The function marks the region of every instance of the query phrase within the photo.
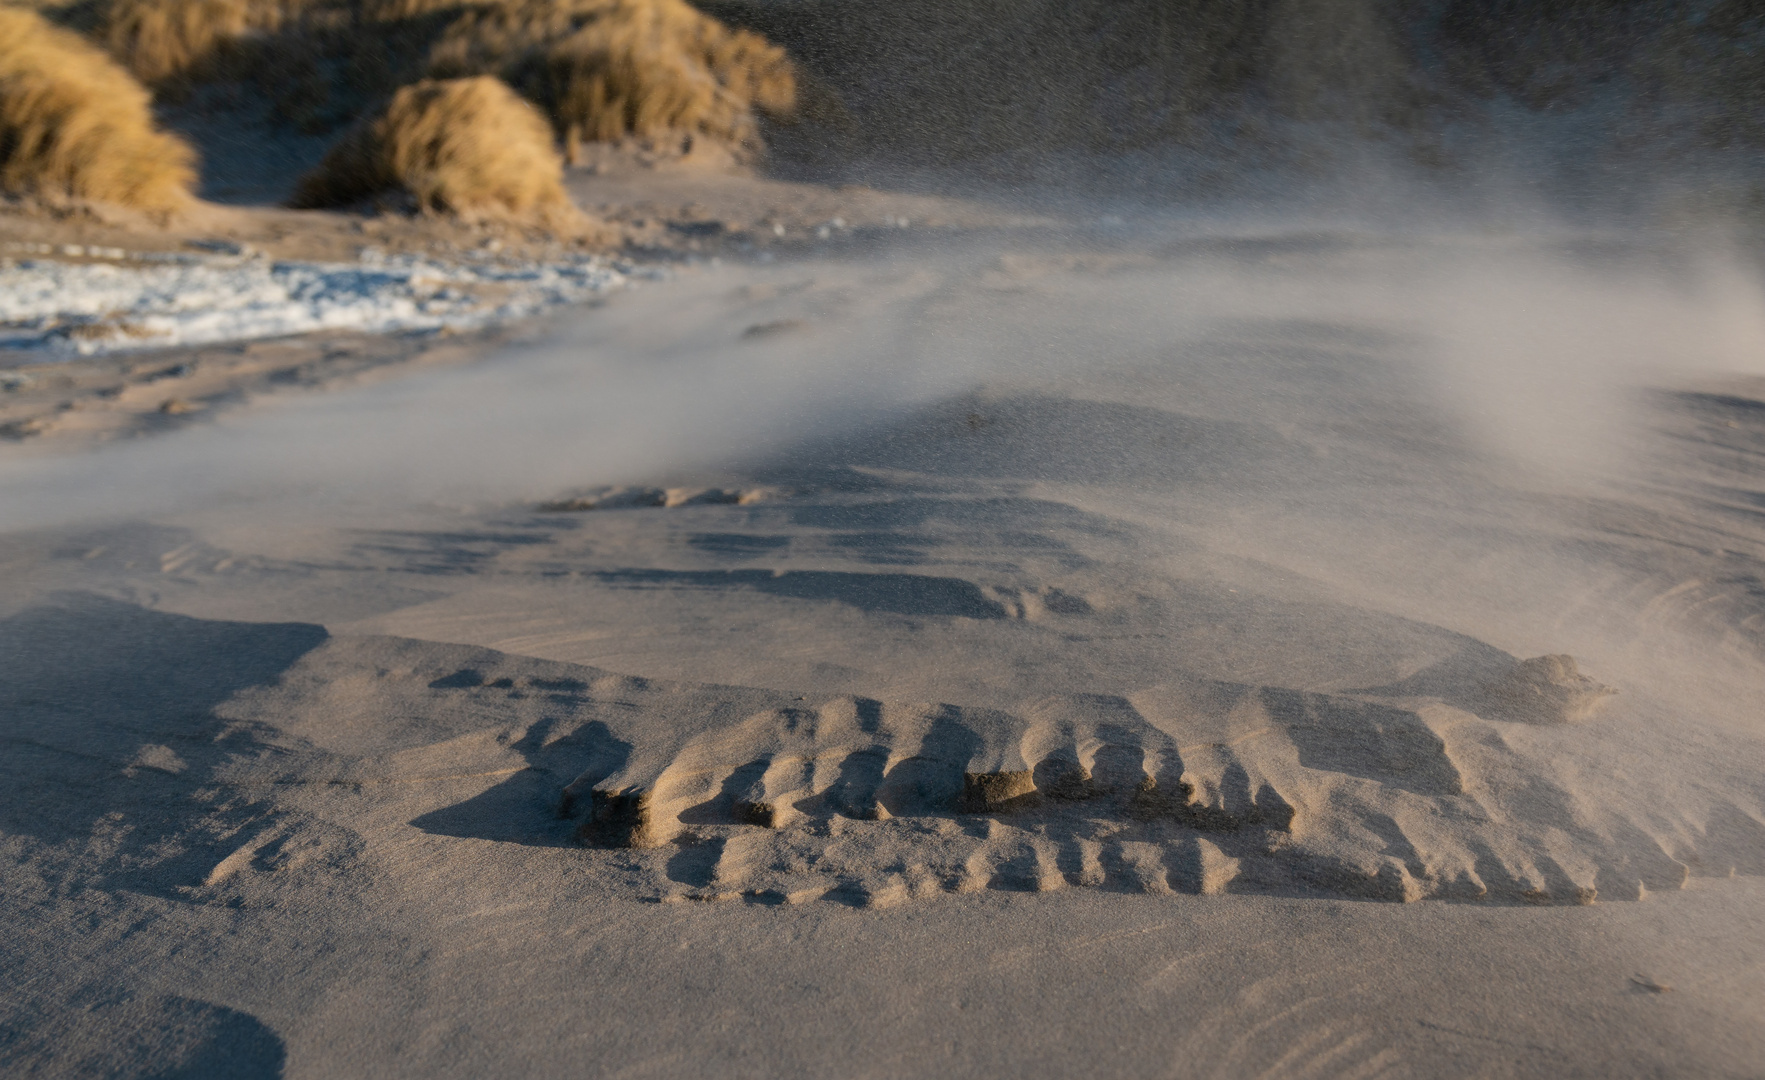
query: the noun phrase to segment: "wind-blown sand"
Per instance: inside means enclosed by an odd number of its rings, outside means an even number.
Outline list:
[[[1152,224],[1103,234],[704,272],[616,298],[552,340],[487,362],[81,453],[16,455],[4,467],[1,875],[6,901],[3,1061],[17,1075],[682,1075],[1759,1076],[1765,989],[1765,667],[1765,382],[1744,367],[1762,339],[1747,292],[1661,286],[1678,256],[1633,243],[1323,233],[1175,234]]]

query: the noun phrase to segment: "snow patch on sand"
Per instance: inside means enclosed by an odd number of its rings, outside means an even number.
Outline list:
[[[589,300],[654,272],[596,257],[541,263],[496,262],[449,263],[413,256],[376,256],[370,253],[357,263],[278,262],[260,258],[179,258],[148,265],[30,260],[0,262],[0,348],[44,349],[82,354],[254,339],[329,330],[384,332],[470,329],[525,318],[552,307]]]

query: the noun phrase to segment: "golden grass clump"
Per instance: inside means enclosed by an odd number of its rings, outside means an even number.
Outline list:
[[[270,29],[281,20],[279,5],[263,0],[111,0],[107,7],[101,34],[112,54],[144,82],[155,83],[190,72],[221,47],[255,30]]]
[[[194,180],[194,154],[182,140],[154,128],[148,92],[98,48],[72,32],[54,27],[33,11],[0,6],[0,190],[54,200],[72,198],[111,203],[166,214],[188,205]]]
[[[737,145],[755,142],[755,109],[778,118],[789,117],[796,103],[796,78],[785,52],[751,31],[733,30],[682,0],[506,0],[467,11],[447,28],[430,53],[430,72],[439,75],[498,74],[548,111],[557,131],[567,142],[698,133]]]
[[[797,101],[797,73],[783,50],[751,30],[732,29],[684,0],[87,0],[97,5],[95,35],[141,80],[174,95],[192,80],[254,79],[282,115],[315,125],[345,116],[362,100],[417,77],[448,78],[495,75],[547,111],[558,135],[571,145],[579,140],[700,134],[741,147],[758,146],[755,111],[780,119],[792,117]]]
[[[480,76],[453,80],[424,80],[399,90],[381,115],[352,129],[300,183],[291,205],[303,208],[342,206],[391,192],[406,192],[421,211],[482,219],[530,220],[558,228],[583,222],[562,188],[562,165],[549,126],[537,110],[494,77]]]

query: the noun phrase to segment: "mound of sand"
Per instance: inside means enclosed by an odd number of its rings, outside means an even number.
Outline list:
[[[0,190],[53,200],[84,199],[165,213],[187,206],[194,177],[192,151],[180,140],[155,128],[148,93],[99,49],[70,32],[53,27],[33,12],[0,8]]]
[[[495,78],[484,76],[451,80],[426,80],[400,90],[381,115],[349,132],[314,171],[302,179],[292,203],[298,207],[340,206],[395,191],[405,193],[421,211],[481,218],[527,219],[564,228],[585,223],[562,188],[562,162],[553,146],[550,129],[536,110]]]
[[[810,72],[829,81],[856,115],[869,148],[933,163],[1024,151],[1126,149],[1175,144],[1210,150],[1273,149],[1306,136],[1286,122],[1342,122],[1362,134],[1375,129],[1432,163],[1458,156],[1433,135],[1441,124],[1497,101],[1532,112],[1586,110],[1588,148],[1623,130],[1620,152],[1762,144],[1758,99],[1765,30],[1749,0],[1719,0],[1691,5],[1664,0],[1582,0],[1576,3],[1465,0],[1419,5],[1367,0],[1102,0],[1010,5],[919,0],[782,3],[771,0],[705,0],[707,11],[785,46]],[[1222,147],[1218,123],[1227,116],[1249,121]],[[1334,155],[1327,142],[1309,152]]]
[[[1588,781],[1512,744],[1515,720],[1484,718],[1433,699],[1318,693],[1187,678],[1127,696],[1054,694],[1019,714],[947,704],[918,704],[655,681],[479,650],[386,638],[337,638],[304,656],[275,687],[238,700],[230,715],[306,733],[358,712],[365,687],[377,711],[446,720],[431,746],[402,753],[398,770],[426,773],[518,767],[569,781],[552,794],[584,843],[641,850],[628,886],[649,897],[798,902],[821,897],[869,906],[981,889],[1048,891],[1076,885],[1152,893],[1298,893],[1404,901],[1435,898],[1577,905],[1681,888],[1689,874],[1761,873],[1765,826],[1734,803],[1712,808],[1709,829],[1691,845],[1663,831],[1634,800],[1587,800]],[[373,772],[373,764],[282,759],[287,776],[242,772],[235,782],[303,782],[338,769]],[[534,827],[518,798],[494,788],[450,814],[465,820],[508,804],[510,835]],[[1472,650],[1489,670],[1524,671],[1528,666],[1484,647]],[[536,780],[526,774],[507,782],[526,793]]]
[[[1403,122],[1418,105],[1417,79],[1404,63],[1402,18],[1371,0],[1318,0],[1246,4],[1228,0],[1103,0],[1012,6],[905,0],[884,4],[845,0],[814,4],[782,4],[759,0],[710,0],[707,10],[784,46],[852,106],[870,148],[928,161],[1026,150],[1121,148],[1207,139],[1203,117],[1230,112],[1252,98],[1267,114],[1346,117],[1373,124]]]
[[[0,873],[9,959],[33,977],[0,984],[0,1072],[482,1075],[487,1071],[750,1075],[1142,1075],[1183,1065],[1200,1075],[1745,1076],[1757,1072],[1765,757],[1756,717],[1765,543],[1757,514],[1765,393],[1756,377],[1656,400],[1633,430],[1647,482],[1547,484],[1468,436],[1416,364],[1419,309],[1388,283],[1427,274],[1389,239],[1319,236],[1311,222],[1293,234],[1148,242],[1143,262],[1094,246],[914,261],[729,264],[621,296],[550,348],[292,407],[241,406],[228,421],[88,455],[15,447],[4,508],[84,505],[145,519],[10,528],[0,540]],[[993,355],[982,389],[867,416],[848,387],[892,384]],[[1549,263],[1551,287],[1518,288],[1517,306],[1556,301],[1539,355],[1560,356],[1573,276]],[[1625,297],[1680,356],[1701,340],[1676,320],[1755,325]],[[1575,317],[1590,365],[1609,365],[1631,328]],[[208,362],[122,391],[193,399]],[[324,370],[275,346],[247,351],[276,380]],[[1483,234],[1439,251],[1456,298]],[[1448,319],[1441,338],[1472,340],[1463,370],[1483,370],[1499,351]],[[1515,391],[1535,401],[1542,364],[1521,348]],[[1366,274],[1377,304],[1323,287]],[[1596,379],[1579,377],[1564,401],[1598,400]],[[756,449],[730,418],[782,440]],[[210,476],[215,500],[176,502]]]

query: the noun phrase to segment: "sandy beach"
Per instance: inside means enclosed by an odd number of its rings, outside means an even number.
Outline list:
[[[977,208],[969,228],[694,262],[580,308],[431,346],[318,351],[305,381],[268,378],[287,363],[219,365],[203,410],[160,412],[184,372],[108,398],[91,389],[170,368],[158,352],[66,360],[68,419],[140,399],[132,420],[51,427],[3,447],[0,871],[6,914],[3,1060],[10,1075],[393,1076],[1759,1076],[1765,983],[1765,639],[1765,368],[1753,271],[1665,237],[1542,230],[1422,233],[1303,221],[1023,218]]]

